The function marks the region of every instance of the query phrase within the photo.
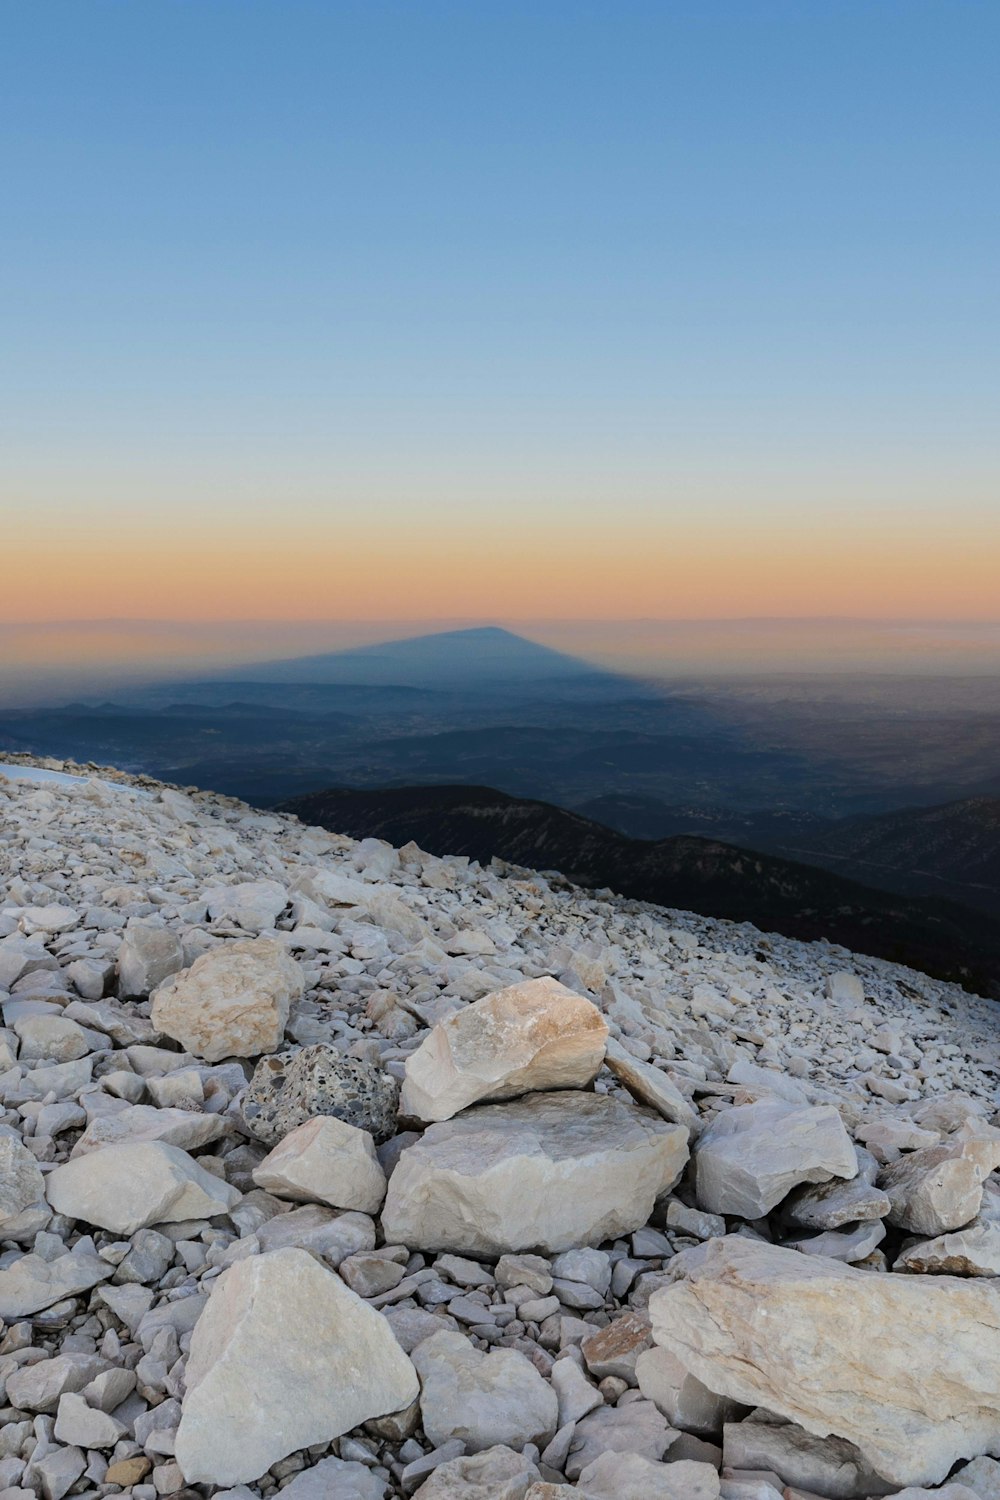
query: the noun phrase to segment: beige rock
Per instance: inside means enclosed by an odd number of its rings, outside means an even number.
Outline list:
[[[369,1133],[331,1116],[318,1116],[293,1130],[275,1147],[253,1172],[254,1183],[277,1196],[300,1202],[321,1202],[333,1207],[376,1214],[385,1198],[386,1178],[375,1151],[373,1139]]]
[[[501,1349],[485,1355],[461,1333],[442,1331],[421,1342],[411,1355],[421,1382],[420,1404],[425,1433],[434,1446],[456,1439],[464,1443],[467,1451],[474,1454],[500,1444],[520,1448],[530,1441],[542,1448],[555,1433],[558,1413],[556,1394],[525,1356],[514,1349]]]
[[[286,1249],[243,1259],[218,1278],[192,1336],[181,1421],[176,1440],[176,1459],[188,1484],[235,1485],[256,1479],[281,1458],[301,1448],[330,1441],[370,1419],[405,1408],[416,1398],[419,1388],[416,1371],[396,1341],[387,1322],[304,1250]]]
[[[113,1275],[116,1268],[92,1254],[66,1254],[51,1262],[36,1254],[26,1254],[6,1267],[0,1268],[0,1318],[12,1322],[52,1306],[66,1298],[90,1289]]]
[[[693,1137],[700,1129],[700,1116],[692,1104],[660,1069],[637,1059],[615,1039],[609,1037],[606,1044],[605,1064],[638,1102],[655,1110],[671,1122],[685,1126]]]
[[[709,1389],[747,1405],[760,1405],[823,1438],[832,1434],[853,1443],[876,1472],[897,1484],[940,1482],[957,1460],[1000,1447],[1000,1292],[984,1280],[880,1275],[743,1237],[728,1236],[681,1253],[670,1265],[673,1284],[655,1292],[650,1301],[654,1337]]]
[[[978,1163],[959,1148],[947,1144],[915,1151],[884,1167],[877,1183],[890,1199],[889,1222],[915,1233],[936,1236],[963,1227],[977,1216],[982,1202],[984,1175]]]
[[[1000,1277],[1000,1223],[979,1223],[953,1233],[909,1245],[896,1260],[893,1269],[921,1273]]]
[[[720,1495],[720,1481],[718,1472],[711,1464],[689,1460],[670,1462],[656,1462],[637,1454],[613,1452],[602,1455],[581,1472],[576,1490],[587,1500],[717,1500]]]
[[[675,1185],[687,1160],[687,1131],[617,1099],[588,1093],[543,1093],[505,1105],[481,1105],[455,1119],[430,1126],[419,1142],[404,1151],[391,1177],[381,1220],[386,1239],[420,1249],[449,1250],[487,1256],[531,1248],[551,1252],[601,1243],[646,1224],[656,1199]]]
[[[266,937],[222,944],[199,957],[192,966],[167,979],[154,993],[151,1014],[155,1027],[180,1043],[185,1049],[213,1063],[230,1056],[255,1056],[276,1051],[282,1042],[291,1002],[303,995],[303,980],[300,968],[279,943]]]
[[[723,1111],[702,1134],[693,1151],[698,1204],[713,1213],[736,1215],[753,1221],[773,1210],[795,1186],[805,1183],[822,1183],[834,1178],[850,1179],[857,1175],[858,1165],[854,1150],[837,1110],[831,1106],[797,1106],[781,1101],[763,1101]]]
[[[540,1477],[536,1465],[521,1454],[504,1445],[497,1445],[472,1456],[456,1458],[441,1464],[415,1493],[413,1500],[523,1500],[530,1487]]]
[[[423,1043],[407,1059],[400,1105],[401,1113],[427,1121],[445,1121],[477,1101],[509,1099],[532,1091],[583,1087],[594,1079],[604,1057],[608,1026],[595,1006],[551,978],[539,978],[496,991],[435,1025]]]
[[[242,1194],[218,1177],[208,1172],[184,1151],[160,1141],[113,1145],[73,1159],[51,1172],[46,1179],[46,1194],[52,1209],[69,1217],[127,1236],[148,1225],[223,1215],[238,1202]]]

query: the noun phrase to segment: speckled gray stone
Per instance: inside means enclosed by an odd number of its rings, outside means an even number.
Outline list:
[[[377,1142],[384,1142],[395,1133],[398,1102],[398,1084],[390,1075],[359,1059],[347,1057],[330,1046],[318,1044],[290,1053],[264,1057],[258,1064],[243,1101],[243,1118],[254,1137],[273,1147],[292,1130],[317,1115],[331,1116],[368,1131]]]

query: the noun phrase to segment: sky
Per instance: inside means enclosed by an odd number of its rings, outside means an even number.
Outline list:
[[[1000,619],[1000,91],[996,86],[1000,12],[994,0],[478,0],[474,3],[288,0],[0,0],[2,358],[0,376],[2,623],[67,626],[6,633],[31,662],[111,633],[139,661],[150,632],[98,622],[161,621],[215,643],[229,621],[338,622],[581,622],[841,618],[968,623]]]

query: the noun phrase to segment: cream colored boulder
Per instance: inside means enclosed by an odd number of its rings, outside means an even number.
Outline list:
[[[422,1250],[449,1250],[490,1257],[529,1248],[552,1252],[602,1243],[646,1225],[657,1198],[676,1185],[688,1158],[686,1129],[618,1099],[590,1093],[541,1093],[504,1105],[484,1105],[430,1127],[418,1141],[403,1152],[391,1177],[381,1220],[386,1240]]]
[[[305,1250],[284,1249],[238,1261],[217,1280],[193,1332],[175,1457],[186,1483],[231,1486],[258,1479],[274,1463],[300,1448],[327,1443],[367,1421],[403,1409],[417,1397],[420,1387],[414,1367],[397,1342],[387,1321]]]
[[[400,1106],[402,1113],[426,1121],[445,1121],[476,1102],[512,1098],[529,1092],[584,1087],[596,1076],[604,1057],[608,1028],[596,1006],[549,977],[522,982],[488,995],[436,1024],[426,1039],[407,1059]]]
[[[914,1233],[937,1236],[959,1229],[968,1224],[978,1215],[982,1202],[984,1173],[974,1155],[966,1155],[961,1146],[943,1145],[912,1151],[883,1169],[877,1183],[890,1200],[889,1222]]]
[[[50,1173],[45,1180],[48,1203],[59,1214],[127,1236],[149,1225],[225,1215],[242,1197],[238,1190],[204,1169],[184,1151],[160,1141],[112,1145],[72,1159]]]
[[[858,1174],[857,1158],[838,1111],[832,1106],[799,1106],[782,1101],[768,1100],[724,1110],[701,1135],[693,1151],[698,1204],[711,1212],[754,1220],[767,1214],[801,1183],[824,1183],[833,1178],[851,1179]]]
[[[277,1196],[299,1202],[319,1202],[334,1207],[376,1214],[381,1206],[386,1193],[386,1177],[375,1151],[373,1139],[369,1133],[331,1116],[317,1116],[291,1131],[264,1159],[252,1173],[256,1185]]]
[[[249,1057],[277,1051],[282,1042],[291,1004],[303,994],[302,970],[278,942],[265,937],[222,944],[199,957],[190,967],[168,978],[153,994],[151,1014],[153,1025],[195,1055],[213,1063],[227,1057]]]
[[[759,1405],[820,1437],[834,1435],[854,1444],[878,1475],[898,1485],[939,1483],[958,1459],[1000,1451],[1000,1290],[987,1280],[877,1274],[741,1236],[727,1236],[681,1253],[669,1265],[672,1284],[655,1292],[650,1301],[654,1338],[711,1391],[751,1406]]]

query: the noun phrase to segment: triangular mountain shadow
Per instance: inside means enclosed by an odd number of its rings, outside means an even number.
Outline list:
[[[629,680],[499,627],[478,627],[442,632],[329,653],[249,665],[226,673],[228,680],[434,688],[491,689],[570,679],[624,688]]]

